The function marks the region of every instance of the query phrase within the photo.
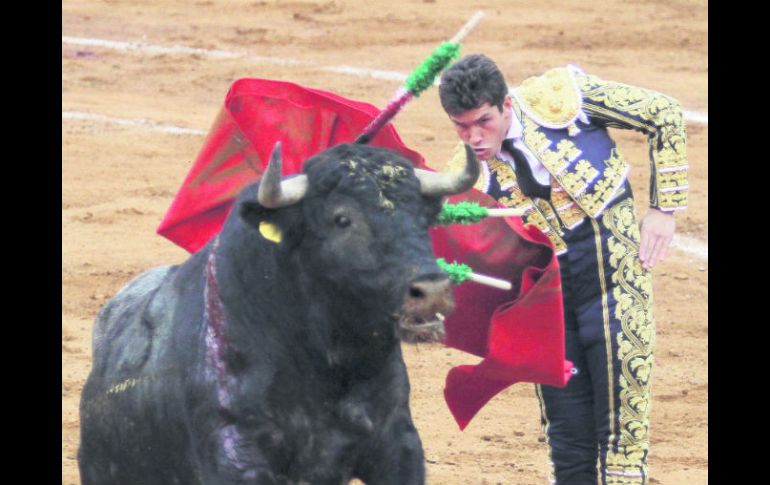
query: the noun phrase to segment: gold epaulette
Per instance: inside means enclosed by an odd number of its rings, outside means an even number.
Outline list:
[[[572,71],[566,67],[559,67],[550,70],[539,76],[531,77],[522,82],[520,86],[513,90],[513,94],[526,115],[542,126],[553,129],[569,128],[571,135],[576,129],[575,122],[579,115],[582,104],[582,94],[576,82]]]

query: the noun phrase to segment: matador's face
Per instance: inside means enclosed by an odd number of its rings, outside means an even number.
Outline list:
[[[511,108],[512,102],[510,96],[506,96],[503,105],[502,113],[496,106],[492,106],[487,102],[478,107],[456,115],[449,115],[461,140],[471,146],[480,160],[488,160],[494,157],[499,151],[511,124]]]

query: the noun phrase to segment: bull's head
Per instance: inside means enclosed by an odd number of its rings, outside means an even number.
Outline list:
[[[297,203],[305,196],[308,186],[307,175],[301,175],[284,181],[281,177],[281,145],[278,141],[273,149],[268,166],[265,172],[260,185],[257,198],[259,203],[265,208],[279,208]],[[464,170],[456,173],[437,173],[415,168],[414,173],[420,181],[421,194],[430,197],[438,197],[457,194],[467,191],[473,186],[479,175],[478,162],[473,151],[469,146],[465,144],[466,154],[466,165]]]
[[[294,243],[304,256],[307,269],[314,277],[323,280],[323,287],[350,302],[365,302],[399,321],[397,332],[406,341],[431,341],[443,338],[443,315],[452,312],[453,302],[449,280],[435,262],[428,231],[440,210],[442,197],[471,189],[479,174],[478,162],[471,148],[466,146],[467,163],[463,171],[455,173],[436,173],[413,168],[408,160],[389,150],[361,145],[340,145],[310,159],[305,163],[305,174],[281,180],[281,146],[276,144],[257,192],[257,204],[251,204],[252,209],[263,213],[260,218],[252,218],[252,224],[263,221],[266,214],[282,212],[276,209],[302,206],[302,229],[293,231],[302,241]],[[281,227],[277,217],[274,222]]]

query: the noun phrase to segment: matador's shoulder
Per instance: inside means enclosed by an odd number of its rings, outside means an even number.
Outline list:
[[[558,129],[567,128],[572,125],[581,113],[582,99],[582,94],[575,75],[583,72],[573,66],[565,66],[551,69],[540,75],[531,77],[523,81],[520,86],[514,89],[512,94],[524,113],[538,124],[547,128]]]

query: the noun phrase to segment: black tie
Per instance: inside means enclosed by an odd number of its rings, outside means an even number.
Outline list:
[[[517,180],[524,194],[528,197],[537,197],[548,200],[550,197],[550,186],[540,184],[534,177],[532,173],[531,168],[524,154],[518,149],[514,147],[511,139],[505,139],[502,145],[505,150],[510,153],[514,160],[514,168]]]

